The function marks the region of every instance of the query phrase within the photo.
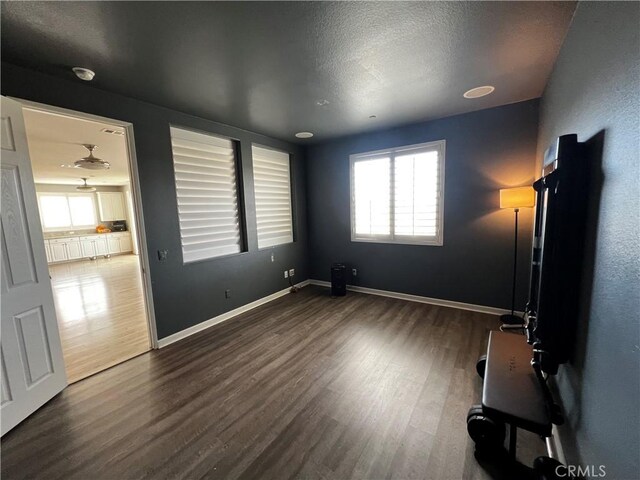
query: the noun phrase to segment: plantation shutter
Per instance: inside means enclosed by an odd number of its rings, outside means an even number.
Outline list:
[[[444,140],[423,144],[397,148],[381,151],[351,155],[351,207],[352,241],[359,241],[435,245],[443,245],[443,237]]]
[[[184,263],[241,252],[240,218],[238,204],[236,160],[233,142],[229,139],[171,127],[171,137],[183,258]]]
[[[263,248],[293,242],[292,210],[291,202],[290,167],[289,153],[281,152],[253,145],[252,149],[257,226],[258,247]]]
[[[438,232],[439,212],[441,199],[438,151],[434,149],[420,149],[406,152],[398,152],[394,159],[394,233],[396,238],[403,236],[417,238],[423,237],[427,238],[436,236]]]

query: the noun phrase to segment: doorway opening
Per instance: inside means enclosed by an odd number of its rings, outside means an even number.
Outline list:
[[[41,105],[28,104],[22,106],[43,236],[68,382],[73,383],[148,351],[156,345],[142,218],[130,125],[79,113],[66,111]]]

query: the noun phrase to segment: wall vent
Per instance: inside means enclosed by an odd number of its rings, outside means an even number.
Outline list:
[[[103,128],[101,131],[104,133],[110,134],[113,135],[124,136],[124,131],[107,128]]]

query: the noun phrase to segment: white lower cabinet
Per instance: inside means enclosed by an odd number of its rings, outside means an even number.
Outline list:
[[[131,235],[127,233],[127,234],[122,236],[120,240],[120,244],[121,252],[123,253],[132,251],[132,242]]]
[[[110,254],[125,253],[132,251],[132,245],[131,236],[129,232],[119,232],[108,234],[108,250]]]
[[[107,238],[103,235],[96,237],[95,242],[95,250],[97,255],[100,256],[107,255],[108,253],[108,249]]]
[[[55,241],[50,242],[51,261],[56,262],[67,261],[68,257],[66,248],[66,244],[61,242]]]
[[[49,241],[47,240],[45,240],[45,250],[47,262],[50,263],[52,262],[51,250]]]
[[[127,253],[132,251],[132,242],[130,232],[118,232],[114,233],[89,235],[76,237],[68,237],[45,240],[45,247],[48,263],[54,263],[103,256],[114,254]]]
[[[73,260],[83,258],[80,241],[78,237],[71,237],[67,238],[62,238],[49,240],[50,260],[52,263],[57,262]]]
[[[87,257],[89,258],[94,257],[97,255],[95,247],[95,243],[92,237],[80,237],[81,248],[83,257]]]
[[[106,255],[110,252],[108,250],[106,234],[102,234],[98,235],[93,235],[80,237],[80,241],[82,252],[83,257],[88,258],[92,258]]]
[[[67,243],[66,242],[68,260],[73,260],[83,258],[82,252],[80,244],[80,240],[77,238],[72,238],[74,239],[69,239]]]

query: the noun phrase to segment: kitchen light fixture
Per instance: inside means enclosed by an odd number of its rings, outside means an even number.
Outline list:
[[[76,190],[84,192],[95,192],[96,188],[92,186],[87,185],[87,179],[86,177],[82,177],[80,178],[84,181],[84,185],[78,186],[77,185]]]
[[[470,99],[479,98],[491,94],[496,88],[492,86],[488,85],[486,86],[482,86],[470,89],[463,94],[464,98]]]
[[[313,137],[314,135],[313,133],[305,131],[301,132],[299,132],[295,134],[295,137],[302,139],[305,139]]]
[[[74,162],[74,164],[76,167],[88,169],[93,170],[105,170],[110,168],[110,163],[98,158],[93,156],[93,150],[98,147],[95,146],[97,145],[87,144],[82,145],[90,151],[88,156]]]
[[[92,81],[95,76],[95,72],[89,69],[82,67],[73,67],[72,70],[78,78],[84,81]]]

